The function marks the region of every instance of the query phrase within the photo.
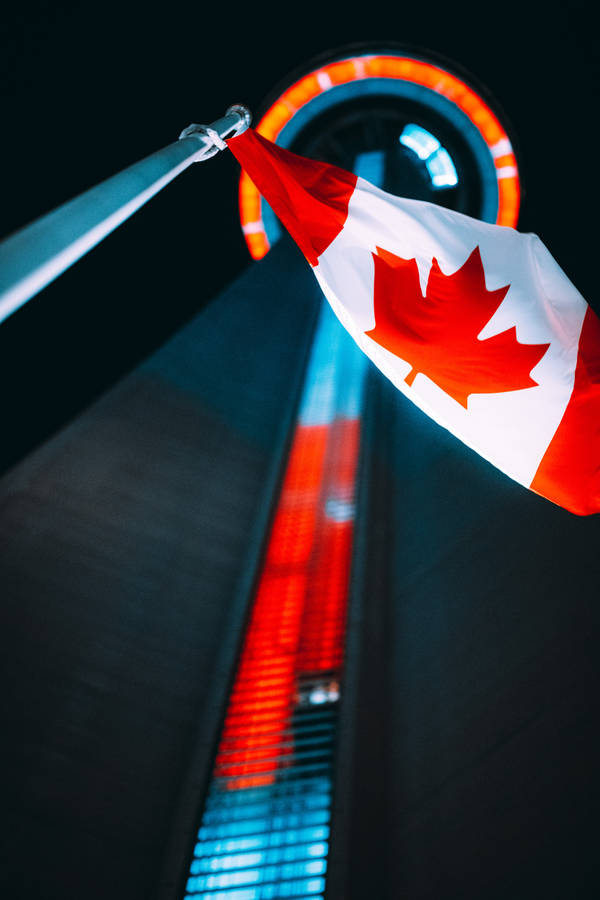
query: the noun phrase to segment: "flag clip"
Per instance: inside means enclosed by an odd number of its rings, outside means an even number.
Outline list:
[[[193,124],[186,127],[179,136],[179,140],[189,137],[197,137],[203,142],[203,146],[194,161],[202,161],[210,158],[227,147],[224,137],[232,137],[244,132],[251,122],[251,115],[248,109],[241,105],[232,105],[226,112],[225,117],[209,125]]]

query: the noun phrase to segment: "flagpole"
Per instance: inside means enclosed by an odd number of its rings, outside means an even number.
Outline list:
[[[242,105],[234,105],[227,110],[224,116],[209,125],[189,125],[181,134],[178,140],[123,170],[16,232],[0,244],[0,322],[7,318],[114,230],[192,163],[207,160],[225,146],[223,139],[243,132],[250,124],[250,112]]]

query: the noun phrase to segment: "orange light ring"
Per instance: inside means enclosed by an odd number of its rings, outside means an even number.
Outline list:
[[[497,117],[477,93],[459,78],[436,65],[408,57],[385,55],[365,55],[330,63],[304,76],[288,88],[265,113],[256,128],[259,133],[275,143],[285,126],[298,111],[316,97],[336,86],[370,78],[401,80],[427,88],[445,97],[460,109],[479,132],[494,161],[498,188],[498,208],[496,224],[512,227],[516,227],[520,203],[520,184],[516,158],[507,134]],[[241,225],[251,255],[255,260],[264,257],[270,248],[262,216],[260,193],[244,171],[239,182],[239,202]]]

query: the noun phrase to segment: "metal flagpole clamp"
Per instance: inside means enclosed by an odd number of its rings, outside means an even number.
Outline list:
[[[225,138],[239,134],[250,124],[250,112],[240,104],[228,108],[224,117],[207,126],[191,125],[182,132],[181,138],[86,191],[0,242],[0,323],[89,251],[195,161],[210,158],[222,146]]]
[[[203,161],[212,157],[221,150],[226,149],[226,144],[224,138],[237,136],[249,127],[251,120],[251,113],[244,105],[236,104],[227,109],[224,117],[208,125],[191,124],[184,129],[179,136],[179,140],[191,137],[195,137],[202,141],[203,145],[194,161]]]

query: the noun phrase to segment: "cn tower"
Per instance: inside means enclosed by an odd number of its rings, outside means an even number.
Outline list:
[[[93,900],[397,900],[596,898],[600,887],[596,846],[599,527],[597,517],[580,520],[512,482],[412,406],[362,355],[328,307],[305,261],[257,189],[225,152],[186,172],[0,326],[6,432],[0,483],[0,565],[5,665],[6,897]],[[540,135],[532,96],[547,104],[541,52],[491,37],[489,59],[442,19],[431,9],[435,42],[424,48],[426,10],[407,12],[407,40],[357,40],[331,19],[320,42],[289,35],[289,54],[257,30],[255,69],[241,31],[206,51],[205,62],[220,65],[214,106],[191,114],[210,123],[242,103],[251,108],[254,128],[283,148],[355,172],[391,194],[428,201],[499,226],[542,232],[589,299],[593,273],[584,211],[578,223],[552,200],[567,177],[581,203],[595,184],[591,127],[568,113],[583,28],[550,31],[571,65],[546,134]],[[10,232],[139,158],[190,120],[190,58],[172,49],[165,57],[165,85],[182,57],[186,84],[143,141],[144,121],[132,116],[126,153],[103,143],[85,183],[77,137],[77,171],[59,170],[65,194],[47,184],[42,203],[7,201]],[[145,109],[156,103],[161,77],[156,43],[146,84]],[[132,14],[124,11],[129,61],[141,61]],[[118,85],[139,84],[128,68],[122,44]],[[125,129],[129,94],[112,112]],[[536,61],[536,90],[519,74]],[[588,69],[587,99],[599,78]]]

